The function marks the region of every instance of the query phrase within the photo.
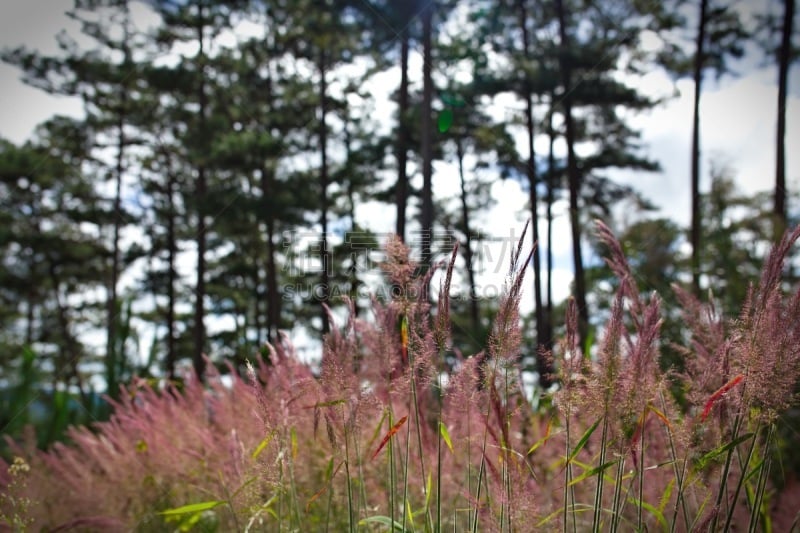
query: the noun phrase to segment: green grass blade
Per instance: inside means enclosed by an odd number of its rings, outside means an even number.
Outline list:
[[[634,498],[629,498],[628,501],[634,505],[649,512],[653,516],[655,517],[658,522],[661,526],[663,531],[669,531],[669,527],[667,522],[662,512],[657,508],[651,504],[647,502]]]
[[[589,429],[586,431],[572,450],[567,460],[566,464],[570,464],[573,460],[583,448],[586,444],[593,433],[597,428],[601,420],[601,419],[596,420]]]
[[[212,509],[227,502],[219,500],[211,500],[213,501],[200,502],[198,503],[185,505],[180,507],[174,508],[159,512],[159,514],[166,516],[173,516],[191,513],[197,513]]]
[[[711,462],[723,454],[734,448],[743,442],[753,437],[754,433],[749,433],[742,435],[735,439],[712,450],[701,457],[697,463],[697,470],[703,470]]]
[[[256,448],[251,455],[251,458],[256,459],[269,444],[272,440],[275,434],[274,429],[268,436],[263,439]]]
[[[403,532],[405,531],[402,525],[396,521],[391,520],[388,516],[372,516],[363,519],[358,522],[358,526],[362,527],[367,525],[373,523],[379,524],[387,527],[392,531],[398,531]]]
[[[591,469],[587,470],[581,475],[576,477],[571,480],[568,486],[572,486],[576,484],[589,477],[592,477],[604,471],[611,466],[617,463],[620,459],[615,459],[617,460],[610,461]]]
[[[452,454],[454,450],[452,443],[451,438],[447,429],[444,423],[440,421],[439,424],[439,432],[446,444]]]

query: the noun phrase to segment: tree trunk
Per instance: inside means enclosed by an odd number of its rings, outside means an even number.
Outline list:
[[[708,0],[701,0],[698,29],[696,40],[696,51],[694,61],[694,78],[695,90],[693,106],[693,122],[691,156],[691,219],[690,238],[692,250],[691,260],[692,280],[693,292],[699,297],[700,291],[700,252],[701,230],[700,195],[699,189],[700,171],[700,118],[699,114],[703,69],[704,63],[708,4]]]
[[[554,201],[554,190],[556,186],[556,169],[554,149],[555,137],[555,132],[553,126],[553,114],[555,103],[555,99],[551,94],[551,107],[548,118],[548,131],[549,139],[547,193],[546,202],[547,248],[546,267],[547,271],[546,306],[546,321],[547,329],[545,339],[546,349],[551,352],[554,346],[553,331],[553,295],[552,290],[553,260],[552,245],[553,247],[552,233],[553,221],[552,208]]]
[[[281,296],[278,289],[277,257],[276,243],[277,233],[274,203],[275,191],[275,177],[274,164],[261,167],[261,184],[262,196],[264,204],[263,211],[267,233],[266,286],[267,295],[266,300],[267,309],[266,316],[266,339],[271,345],[279,342],[279,329],[281,325]],[[266,91],[266,102],[268,106],[265,110],[268,116],[273,110],[273,104],[275,97],[273,93],[273,61],[271,57],[267,62]],[[267,50],[275,50],[274,36],[267,34]],[[267,160],[267,154],[262,154],[262,160]],[[267,25],[275,22],[270,20]]]
[[[177,258],[176,225],[176,216],[174,200],[175,176],[170,170],[168,177],[167,189],[168,199],[167,243],[168,249],[168,275],[167,298],[167,350],[165,368],[169,380],[175,379],[175,369],[177,357],[175,343],[176,301],[175,286],[177,278],[176,262]]]
[[[537,348],[535,356],[540,366],[540,379],[543,387],[549,387],[553,370],[549,364],[542,365],[543,361],[539,361],[539,354],[544,348],[546,341],[546,329],[542,299],[541,276],[541,266],[539,245],[540,241],[538,222],[538,180],[534,145],[535,133],[534,108],[530,85],[526,74],[526,80],[524,86],[525,94],[528,159],[526,170],[529,188],[529,198],[531,217],[533,252],[533,268],[534,298],[537,344]],[[526,23],[527,16],[523,0],[518,0],[519,22],[522,33],[523,45],[523,53],[527,59],[530,55],[529,35]]]
[[[258,350],[263,345],[265,340],[267,307],[268,303],[267,298],[268,296],[266,288],[266,269],[259,266],[255,269],[254,281],[255,279],[255,294],[256,298],[252,301],[253,323],[256,335],[255,340]],[[262,261],[266,265],[266,254],[263,242],[259,242],[259,249],[257,259],[260,265]]]
[[[117,357],[124,357],[124,353],[116,353],[117,336],[118,304],[117,288],[120,271],[120,231],[122,223],[121,208],[121,193],[126,143],[125,130],[124,131],[128,97],[128,83],[124,83],[120,88],[120,105],[117,117],[117,128],[118,132],[116,165],[115,172],[115,193],[113,205],[114,218],[113,229],[111,267],[107,299],[107,336],[106,357],[111,359],[112,364],[116,364]],[[123,64],[130,69],[131,59],[131,53],[128,45],[127,4],[123,4],[122,8],[126,17],[124,25],[123,54],[124,52]],[[118,397],[117,383],[108,383],[107,392],[113,399]]]
[[[774,206],[775,222],[774,239],[779,239],[787,224],[785,161],[786,106],[789,68],[792,61],[792,39],[793,21],[795,13],[795,0],[784,0],[784,15],[782,27],[782,39],[778,57],[779,76],[778,81],[778,106],[776,152],[776,178],[774,196]]]
[[[432,161],[433,154],[432,123],[431,117],[433,90],[432,77],[432,19],[435,1],[431,0],[429,4],[423,8],[422,14],[423,32],[422,36],[423,44],[423,97],[421,117],[421,153],[423,161],[423,180],[421,222],[421,267],[425,271],[431,266],[431,241],[433,237]]]
[[[118,302],[117,289],[120,266],[120,231],[122,222],[121,211],[121,198],[122,178],[124,170],[124,158],[126,143],[124,128],[124,111],[118,115],[118,128],[117,151],[115,174],[115,194],[113,204],[114,219],[111,256],[111,267],[109,275],[107,300],[106,304],[107,324],[106,360],[109,366],[116,366],[118,357],[125,356],[121,353],[117,353],[117,340]],[[113,398],[117,398],[119,392],[116,380],[113,380],[107,384],[107,392]],[[127,99],[127,93],[124,87],[121,93],[121,109],[125,110],[125,103]]]
[[[460,183],[460,192],[462,212],[462,224],[465,235],[465,244],[462,249],[463,251],[468,277],[470,305],[470,315],[471,329],[473,333],[479,331],[480,321],[476,283],[476,278],[473,261],[472,240],[472,234],[470,226],[470,212],[467,200],[467,195],[463,164],[464,153],[462,144],[462,140],[459,136],[456,141],[458,164]]]
[[[198,163],[195,196],[197,204],[197,228],[196,232],[197,254],[197,267],[195,297],[194,329],[193,336],[194,343],[193,362],[195,373],[199,379],[203,379],[205,368],[204,352],[206,336],[204,320],[205,279],[206,263],[206,201],[207,189],[205,161],[201,160],[206,156],[203,150],[201,159]],[[205,58],[203,8],[201,4],[199,11],[197,30],[197,37],[199,44],[197,59],[199,63],[200,81],[198,88],[199,110],[199,125],[204,144],[207,133],[206,117],[207,101],[205,86]]]
[[[26,311],[25,334],[25,346],[30,347],[33,342],[33,333],[35,316],[34,309],[35,308],[33,290],[31,290],[28,294],[26,301]]]
[[[408,194],[407,162],[409,139],[407,118],[409,103],[408,63],[409,55],[409,41],[408,30],[406,26],[401,33],[401,79],[398,104],[398,127],[397,150],[398,176],[396,187],[396,234],[405,242],[406,213]]]
[[[327,128],[326,124],[327,110],[327,87],[325,51],[321,49],[318,67],[320,75],[320,106],[319,139],[321,154],[320,185],[320,200],[321,210],[320,214],[321,234],[320,243],[321,265],[322,269],[321,274],[319,295],[321,304],[328,304],[329,298],[330,268],[331,268],[330,255],[328,248],[328,221],[329,199],[327,193],[329,181],[327,155]],[[322,331],[323,335],[328,333],[330,328],[327,311],[321,307]]]
[[[279,341],[279,335],[281,308],[281,297],[278,290],[275,237],[275,220],[273,215],[269,214],[267,220],[267,295],[267,300],[268,304],[267,313],[267,341],[271,343],[275,343]]]
[[[569,212],[571,228],[574,269],[575,298],[578,309],[578,325],[580,345],[583,349],[588,333],[588,310],[586,300],[585,273],[582,260],[579,203],[581,178],[579,174],[574,148],[575,136],[572,113],[571,78],[571,62],[568,56],[570,50],[566,28],[566,18],[563,4],[563,0],[556,0],[556,6],[559,25],[560,46],[559,57],[564,92],[562,100],[566,133],[567,155],[567,168],[569,195]]]
[[[48,257],[48,270],[53,287],[58,323],[63,342],[61,346],[62,355],[60,368],[54,368],[54,382],[60,371],[65,377],[64,381],[69,385],[69,378],[74,378],[81,400],[84,407],[89,405],[88,398],[83,385],[83,380],[79,368],[81,356],[81,349],[77,340],[70,330],[70,321],[68,315],[68,309],[60,294],[61,280],[57,273],[56,262],[53,258]]]
[[[358,277],[359,268],[358,263],[359,255],[362,251],[351,246],[350,253],[350,264],[347,275],[349,286],[348,294],[351,302],[353,317],[359,317],[358,291],[361,283]],[[347,200],[348,216],[350,220],[350,232],[354,234],[357,230],[355,209],[356,183],[352,178],[347,181]],[[352,148],[351,144],[352,140],[349,126],[349,122],[346,121],[344,127],[346,168],[351,168],[352,160]]]

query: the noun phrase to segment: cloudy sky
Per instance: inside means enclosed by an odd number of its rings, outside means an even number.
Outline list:
[[[734,65],[739,76],[707,81],[702,100],[701,116],[703,165],[703,188],[707,182],[709,162],[712,158],[723,160],[734,169],[740,189],[750,193],[771,188],[773,179],[777,73],[773,66],[762,67],[763,59],[759,55]],[[693,85],[691,80],[679,80],[675,85],[662,73],[654,72],[627,81],[651,95],[663,96],[677,91],[677,95],[655,109],[633,118],[631,123],[641,130],[648,155],[662,164],[663,171],[658,173],[617,173],[617,179],[633,184],[660,209],[660,214],[687,225],[689,218],[689,159]],[[13,47],[23,44],[52,54],[57,50],[54,35],[64,28],[72,35],[78,35],[77,27],[63,14],[71,5],[71,0],[2,0],[0,7],[0,47]],[[38,123],[55,113],[81,116],[80,104],[74,99],[52,97],[22,84],[17,71],[9,65],[0,64],[0,136],[15,142],[27,140]],[[498,203],[480,222],[483,229],[498,237],[518,234],[527,216],[526,195],[514,181],[496,182],[492,192]],[[787,153],[787,177],[793,192],[800,186],[800,89],[800,67],[796,66],[792,72],[788,110]],[[566,221],[563,215],[557,222],[554,250],[558,270],[554,275],[557,297],[562,298],[567,294],[570,277],[569,236]],[[383,216],[388,212],[385,206],[365,205],[358,211],[364,225],[367,220],[378,230],[390,230],[395,222]],[[452,167],[441,162],[436,165],[435,190],[441,198],[450,195],[456,182]],[[387,93],[396,86],[399,76],[394,70],[373,81],[375,92]],[[757,11],[766,0],[741,0],[744,11]],[[411,69],[421,66],[421,56],[415,50],[411,59]],[[492,285],[497,278],[488,275],[484,282]],[[147,9],[140,5],[133,13],[144,13]],[[390,117],[390,108],[377,111]],[[493,253],[496,258],[501,252],[495,249]]]

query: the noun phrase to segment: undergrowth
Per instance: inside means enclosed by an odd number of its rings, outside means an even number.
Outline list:
[[[145,383],[131,383],[114,407],[112,419],[93,428],[75,427],[69,431],[70,445],[58,444],[46,452],[37,452],[33,440],[9,443],[18,459],[1,469],[0,521],[8,527],[36,530],[173,531],[726,531],[734,523],[739,531],[789,531],[800,506],[800,488],[795,480],[776,481],[782,443],[776,428],[784,413],[797,404],[795,390],[800,370],[800,289],[787,294],[781,275],[788,252],[800,235],[800,228],[788,233],[774,248],[738,317],[724,318],[713,307],[676,287],[689,336],[683,349],[683,370],[664,373],[659,366],[661,301],[657,294],[640,295],[621,248],[606,226],[598,222],[598,234],[611,251],[608,263],[620,281],[610,316],[592,353],[584,354],[578,335],[575,301],[568,301],[565,335],[552,354],[558,384],[535,409],[521,383],[520,293],[529,257],[519,245],[512,255],[506,287],[485,351],[464,357],[450,342],[449,295],[454,251],[433,310],[425,296],[431,273],[420,279],[402,241],[387,243],[385,272],[397,295],[391,302],[373,302],[371,316],[358,319],[354,313],[327,336],[318,370],[300,361],[285,338],[232,382],[210,374],[204,384],[189,378],[180,391],[169,384],[158,390]]]

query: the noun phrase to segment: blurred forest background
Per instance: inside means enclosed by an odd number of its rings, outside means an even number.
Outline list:
[[[669,342],[685,335],[670,284],[678,283],[716,301],[719,311],[735,315],[771,241],[799,219],[797,191],[787,188],[786,104],[790,69],[797,55],[794,0],[765,0],[758,6],[719,0],[408,0],[175,0],[169,1],[77,0],[68,15],[82,31],[56,35],[61,52],[51,56],[29,47],[4,49],[2,60],[17,67],[25,82],[49,93],[81,98],[85,114],[79,119],[56,115],[40,125],[27,143],[0,142],[0,426],[4,435],[19,436],[26,424],[34,424],[41,446],[61,437],[66,425],[104,419],[110,414],[102,395],[116,396],[132,379],[178,379],[185,370],[203,374],[207,365],[239,367],[287,330],[310,346],[308,357],[331,326],[322,303],[343,314],[349,295],[357,313],[368,316],[372,292],[385,299],[391,290],[379,276],[380,247],[390,229],[411,244],[424,269],[446,257],[456,240],[460,246],[453,303],[454,345],[467,356],[483,346],[496,301],[487,273],[510,252],[509,228],[499,228],[487,216],[494,203],[493,186],[504,179],[518,182],[528,201],[516,232],[531,217],[533,242],[538,242],[526,288],[531,295],[522,362],[534,384],[549,386],[546,367],[534,355],[552,347],[562,324],[564,300],[555,295],[553,242],[570,240],[572,291],[578,305],[582,342],[590,347],[610,304],[614,277],[601,261],[602,247],[587,229],[598,216],[616,230],[645,291],[657,290],[666,301],[662,365],[681,365]],[[744,196],[736,186],[736,170],[717,161],[705,176],[699,107],[705,84],[730,73],[731,64],[749,54],[773,69],[776,82],[774,167],[763,170],[764,194]],[[620,169],[642,173],[659,171],[631,120],[662,103],[628,82],[656,69],[694,82],[694,112],[685,146],[692,159],[681,186],[690,190],[689,227],[659,215],[637,188],[615,178]]]

